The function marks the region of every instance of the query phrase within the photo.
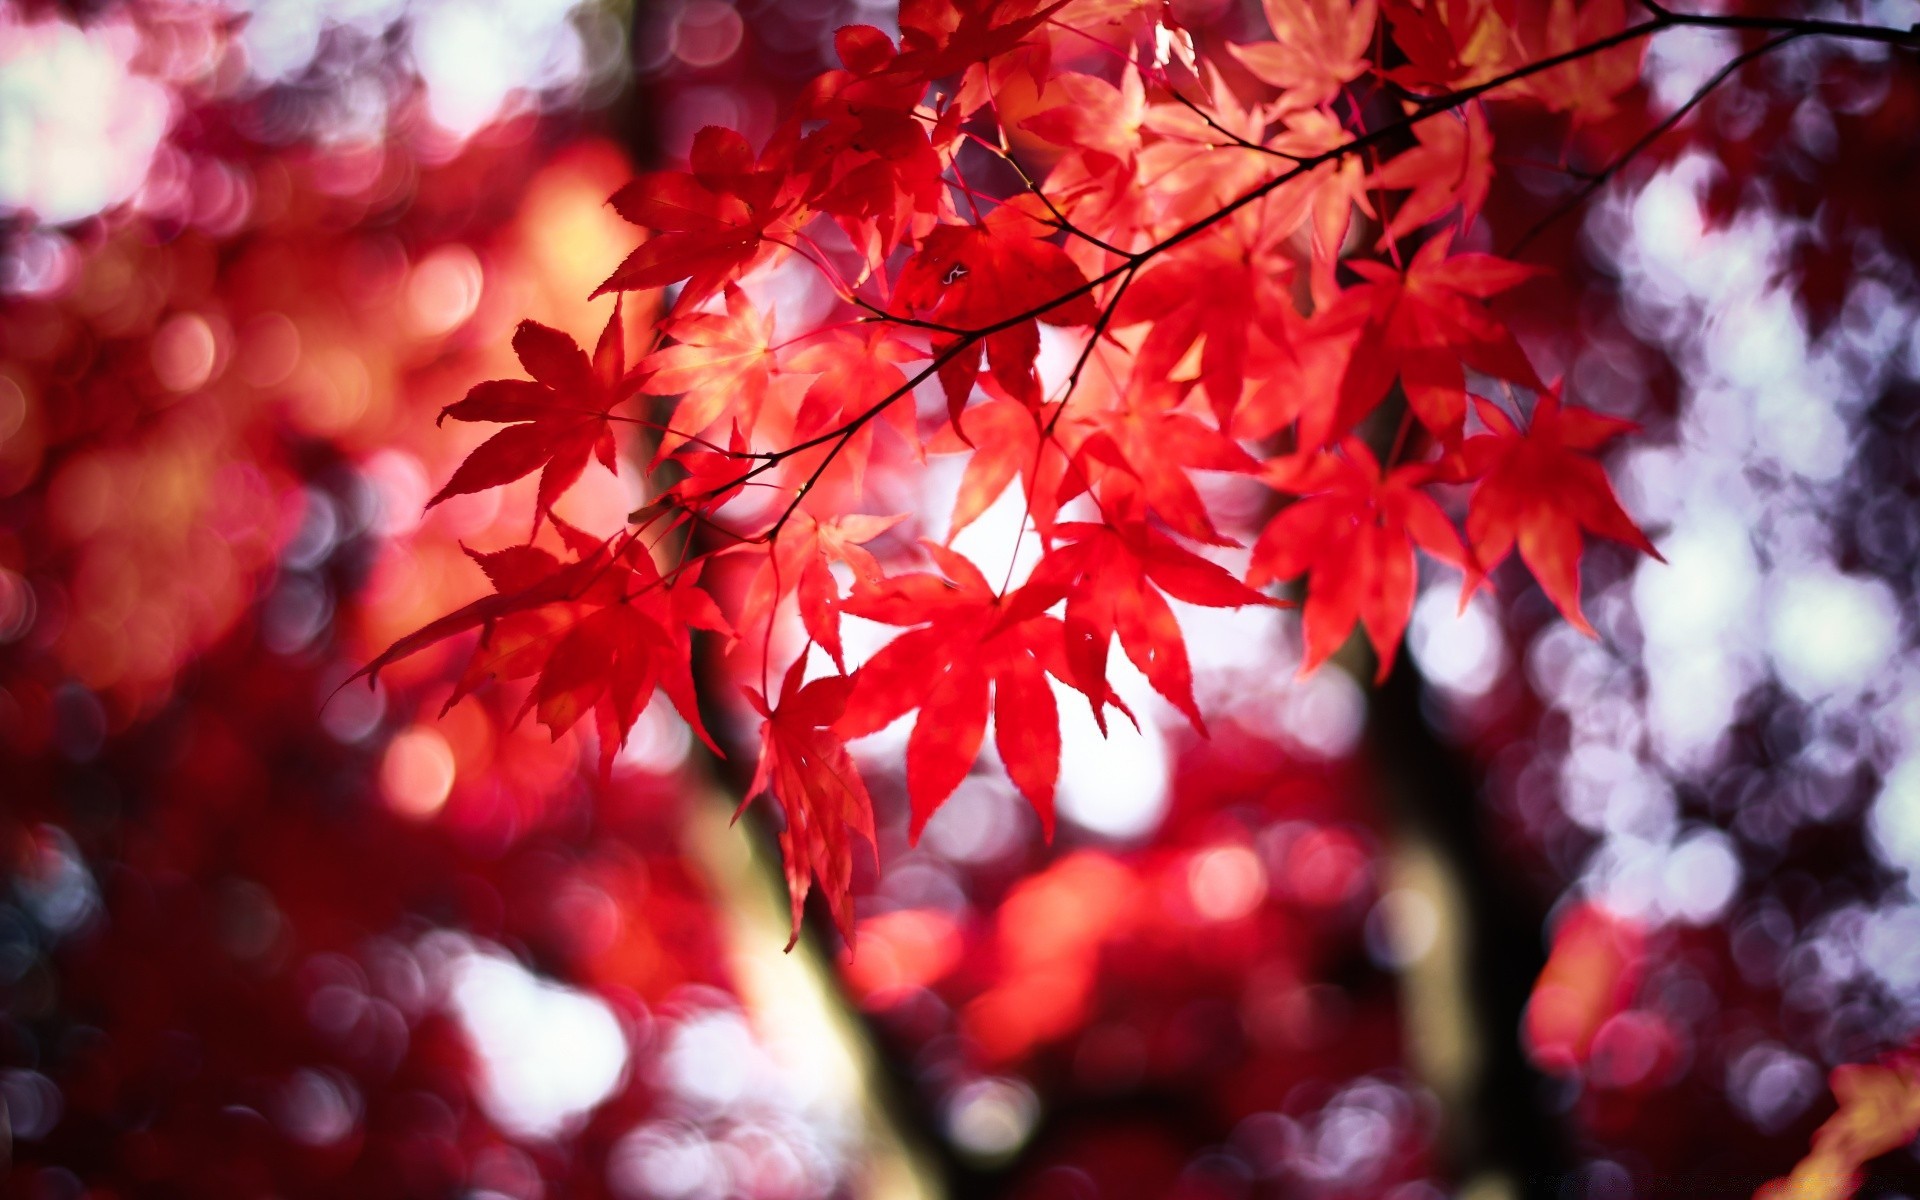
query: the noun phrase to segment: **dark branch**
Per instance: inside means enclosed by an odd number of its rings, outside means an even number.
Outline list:
[[[1579,208],[1628,164],[1674,127],[1744,65],[1806,34],[1793,30],[1732,58],[1672,113],[1656,124],[1601,170],[1586,177],[1584,184],[1568,199],[1540,219],[1515,241],[1506,256],[1515,258],[1541,233],[1555,222]]]
[[[929,363],[906,382],[839,427],[772,453],[740,477],[707,493],[714,497],[758,477],[793,456],[824,445],[833,447],[798,492],[803,497],[857,432],[970,346],[992,335],[1036,319],[1138,269],[1156,257],[1204,233],[1284,185],[1320,167],[1384,144],[1439,114],[1454,111],[1474,99],[1551,70],[1670,29],[1689,27],[1762,30],[1796,37],[1812,35],[1920,48],[1920,31],[1815,19],[1684,14],[1663,9],[1652,19],[1523,66],[1471,86],[1420,100],[1408,114],[1320,153],[1292,160],[1294,165],[1148,247],[1124,256],[1119,264],[1082,284],[977,330],[953,331],[954,340],[936,353]],[[767,534],[770,542],[794,510],[791,506]],[[924,325],[888,314],[886,319]]]

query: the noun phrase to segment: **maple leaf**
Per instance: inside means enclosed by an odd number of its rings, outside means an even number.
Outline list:
[[[625,399],[627,386],[619,300],[599,340],[592,360],[564,333],[532,321],[522,321],[513,336],[514,351],[533,380],[492,380],[476,385],[465,398],[443,409],[439,419],[509,424],[470,453],[447,482],[427,503],[428,509],[452,497],[497,487],[541,469],[535,508],[535,525],[550,512],[553,504],[579,477],[592,456],[610,471],[617,471],[616,448],[608,415],[612,407]]]
[[[1376,21],[1376,0],[1262,0],[1274,41],[1228,45],[1228,49],[1255,77],[1282,90],[1281,111],[1322,106],[1337,96],[1343,86],[1369,69],[1368,53]]]
[[[1270,236],[1288,236],[1303,224],[1310,224],[1313,294],[1316,304],[1327,305],[1337,293],[1334,267],[1343,250],[1356,208],[1369,217],[1373,216],[1365,169],[1358,155],[1338,155],[1286,184],[1269,198],[1266,214]],[[1267,142],[1272,148],[1303,160],[1326,155],[1347,144],[1351,136],[1342,124],[1327,111],[1315,109],[1290,113],[1284,128]]]
[[[901,50],[895,67],[930,82],[958,73],[1011,51],[1068,1],[1059,0],[1040,6],[1032,0],[902,0],[897,18],[901,29]]]
[[[917,417],[912,402],[888,403],[891,398],[902,398],[908,379],[898,365],[924,356],[900,338],[898,329],[882,323],[869,323],[855,331],[839,330],[829,337],[814,339],[792,355],[786,367],[795,374],[818,373],[803,395],[795,419],[796,437],[814,436],[886,403],[881,418],[889,423],[909,447],[919,448]]]
[[[1090,175],[1117,169],[1137,152],[1146,115],[1145,90],[1139,71],[1130,67],[1122,72],[1119,87],[1098,77],[1079,73],[1064,73],[1048,80],[1039,102],[1046,106],[1020,122],[1021,128],[1079,157]]]
[[[1382,0],[1382,10],[1392,29],[1393,41],[1409,61],[1387,72],[1388,78],[1407,88],[1445,92],[1481,84],[1504,73],[1513,66],[1517,38],[1508,18],[1509,5],[1500,0]]]
[[[812,639],[825,649],[840,670],[845,671],[839,621],[841,592],[829,566],[834,561],[850,567],[857,583],[872,587],[880,585],[883,576],[876,558],[862,547],[905,519],[904,514],[891,516],[852,515],[821,521],[799,510],[781,530],[771,550],[750,585],[742,610],[750,619],[763,614],[770,620],[777,601],[786,594],[796,595],[802,625]]]
[[[1379,243],[1383,248],[1458,205],[1460,229],[1469,229],[1484,205],[1493,175],[1492,142],[1482,106],[1477,102],[1466,105],[1462,115],[1447,114],[1420,123],[1415,130],[1420,144],[1382,165],[1369,179],[1369,186],[1386,189],[1411,189],[1380,236]]]
[[[654,231],[593,294],[650,289],[686,281],[672,309],[676,313],[692,310],[729,282],[741,276],[770,250],[769,235],[783,239],[805,222],[805,214],[791,195],[786,161],[791,152],[786,142],[776,139],[757,160],[741,133],[713,125],[696,133],[690,152],[690,171],[652,171],[633,180],[611,198],[612,206],[628,221]]]
[[[1341,384],[1366,315],[1363,308],[1351,304],[1325,309],[1306,319],[1288,314],[1269,332],[1258,332],[1249,342],[1248,385],[1229,428],[1234,437],[1251,441],[1271,437],[1297,422],[1296,445],[1303,450],[1317,450],[1327,445],[1338,433]]]
[[[1038,322],[1058,325],[1089,325],[1098,317],[1084,274],[1061,247],[1043,238],[1052,231],[1010,202],[997,208],[979,225],[940,225],[923,238],[916,253],[901,270],[894,297],[898,310],[968,334],[991,329],[985,336],[964,341],[951,333],[932,337],[936,355],[960,343],[961,348],[938,371],[954,419],[970,397],[984,355],[995,378],[1011,394],[1033,408],[1040,404],[1039,382],[1033,368],[1039,349]],[[1049,301],[1066,298],[1035,317],[1013,319]]]
[[[1235,229],[1226,229],[1215,235],[1194,239],[1164,256],[1133,280],[1117,307],[1113,323],[1120,328],[1146,323],[1151,326],[1136,352],[1132,373],[1136,387],[1171,379],[1176,368],[1198,343],[1200,378],[1221,427],[1228,426],[1247,376],[1247,348],[1252,329],[1279,329],[1294,307],[1287,287],[1292,267],[1268,246],[1248,243]]]
[[[1029,517],[1040,530],[1050,529],[1059,504],[1058,495],[1068,459],[1056,439],[1043,436],[1043,430],[1059,406],[1049,405],[1037,412],[1012,399],[991,398],[967,412],[966,439],[950,424],[932,439],[927,449],[935,453],[954,453],[970,449],[973,453],[964,469],[949,521],[949,538],[961,531],[986,510],[1017,476],[1023,479]]]
[[[1523,561],[1570,624],[1592,637],[1594,632],[1580,611],[1578,572],[1582,529],[1625,543],[1661,561],[1665,560],[1620,506],[1599,462],[1587,454],[1615,435],[1636,429],[1633,423],[1575,407],[1562,407],[1559,385],[1540,395],[1528,428],[1523,433],[1497,405],[1475,396],[1475,408],[1490,432],[1467,439],[1461,449],[1466,475],[1480,478],[1470,498],[1465,530],[1481,573],[1490,572],[1517,546]]]
[[[1204,218],[1266,178],[1267,165],[1259,155],[1217,153],[1223,139],[1261,145],[1273,120],[1265,104],[1240,102],[1233,89],[1221,85],[1212,64],[1203,62],[1201,76],[1203,87],[1213,98],[1205,110],[1178,103],[1151,105],[1145,116],[1145,128],[1162,139],[1143,148],[1137,157],[1138,175],[1127,186],[1151,198],[1155,233]],[[1253,212],[1236,217],[1249,241],[1257,241],[1262,222]]]
[[[730,627],[711,598],[698,585],[701,564],[695,563],[664,578],[637,539],[626,535],[614,542],[593,538],[555,518],[551,522],[577,559],[569,564],[534,546],[518,546],[486,555],[468,551],[497,590],[397,641],[350,678],[375,678],[382,668],[437,643],[478,628],[481,636],[445,707],[449,708],[488,680],[536,677],[518,716],[533,712],[556,739],[591,711],[597,716],[602,774],[610,773],[614,755],[658,687],[708,747],[720,753],[701,721],[692,676],[691,631],[696,628],[729,635]]]
[[[1099,460],[1117,468],[1139,491],[1144,502],[1174,530],[1194,540],[1215,545],[1237,545],[1217,532],[1188,472],[1193,469],[1252,473],[1259,465],[1239,445],[1191,415],[1173,410],[1149,393],[1123,409],[1103,411],[1093,418],[1098,429],[1082,441],[1074,460],[1083,478],[1088,459]],[[1064,489],[1060,500],[1070,499],[1079,489]],[[1102,482],[1113,483],[1117,475],[1108,471]]]
[[[1065,541],[1048,551],[1015,598],[1009,600],[1007,621],[1020,620],[1065,601],[1066,653],[1073,685],[1090,697],[1110,694],[1106,666],[1113,637],[1118,634],[1123,650],[1155,689],[1204,733],[1206,727],[1193,698],[1191,669],[1177,620],[1163,595],[1210,608],[1272,603],[1218,565],[1196,555],[1138,520],[1115,526],[1082,522],[1061,523],[1052,532]],[[1096,706],[1095,715],[1105,729],[1102,710]]]
[[[772,347],[774,319],[771,313],[762,318],[739,287],[724,285],[725,313],[694,312],[670,320],[664,328],[678,343],[652,352],[636,368],[645,377],[640,390],[655,395],[682,395],[669,428],[661,433],[656,463],[692,438],[701,435],[725,415],[745,435],[750,438],[766,398],[775,363]]]
[[[1380,263],[1356,261],[1350,265],[1368,281],[1344,292],[1340,303],[1365,305],[1366,316],[1341,385],[1338,429],[1351,428],[1378,404],[1397,375],[1415,416],[1445,445],[1457,444],[1467,408],[1463,362],[1484,373],[1538,390],[1544,386],[1507,328],[1493,317],[1482,301],[1536,276],[1536,269],[1475,252],[1449,256],[1452,232],[1444,229],[1419,249],[1402,273]]]
[[[935,543],[925,544],[942,574],[912,573],[889,578],[877,587],[856,591],[842,606],[847,613],[888,624],[916,627],[886,645],[855,673],[855,687],[837,729],[849,738],[876,732],[917,707],[920,712],[908,741],[906,771],[911,808],[910,839],[916,841],[929,818],[966,777],[983,743],[989,712],[993,714],[997,748],[1010,778],[1033,806],[1050,840],[1054,824],[1053,800],[1061,746],[1056,702],[1046,674],[1070,683],[1061,622],[1028,606],[1017,619],[1010,614],[1023,603],[1018,594],[1002,599],[969,559]],[[1104,686],[1087,693],[1099,712],[1110,696]]]
[[[893,45],[883,32],[870,26],[846,26],[835,32],[835,45],[845,69],[821,73],[807,87],[796,104],[799,116],[821,124],[803,137],[795,151],[795,170],[805,175],[808,205],[837,219],[853,241],[875,259],[890,253],[917,214],[937,214],[946,196],[941,184],[942,161],[917,111],[927,80],[897,63]]]
[[[698,628],[725,635],[732,630],[710,597],[698,587],[699,562],[664,579],[637,540],[618,553],[581,596],[570,628],[558,639],[524,704],[556,738],[590,711],[595,714],[599,734],[602,775],[610,774],[613,758],[658,687],[709,749],[720,752],[701,722],[692,671],[691,629]]]
[[[1576,56],[1573,60],[1523,81],[1522,86],[1551,110],[1572,113],[1578,123],[1601,120],[1615,112],[1617,98],[1640,82],[1647,40],[1635,39],[1596,53]],[[1626,0],[1554,0],[1536,22],[1522,23],[1518,39],[1527,58],[1534,61],[1568,53],[1620,32],[1628,25]]]
[[[746,440],[735,426],[728,447],[682,448],[672,461],[684,474],[652,500],[630,514],[629,521],[639,527],[650,526],[664,514],[675,513],[683,521],[689,513],[711,513],[738,496],[745,485],[745,475],[750,465]]]
[[[802,685],[807,654],[800,655],[785,673],[778,702],[771,705],[757,688],[743,689],[762,718],[760,761],[741,808],[761,793],[771,794],[779,804],[787,822],[779,837],[790,900],[791,934],[786,950],[797,944],[806,898],[812,881],[817,879],[842,936],[851,942],[854,927],[851,896],[852,856],[850,833],[864,837],[871,851],[876,844],[870,795],[840,736],[832,730],[845,708],[853,681],[844,676],[830,676]]]
[[[1270,464],[1266,479],[1276,487],[1302,497],[1272,518],[1253,548],[1248,583],[1253,586],[1310,573],[1303,615],[1304,653],[1300,674],[1310,673],[1342,646],[1356,622],[1364,628],[1379,658],[1378,681],[1389,675],[1416,596],[1415,545],[1457,568],[1468,569],[1469,560],[1459,535],[1437,503],[1419,487],[1435,477],[1432,464],[1415,464],[1384,471],[1364,442],[1349,436],[1338,451],[1314,454],[1305,461],[1277,459]]]

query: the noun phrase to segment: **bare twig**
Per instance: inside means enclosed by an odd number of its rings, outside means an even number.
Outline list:
[[[1796,39],[1807,35],[1799,30],[1780,35],[1731,59],[1706,81],[1681,105],[1651,128],[1598,172],[1587,176],[1582,186],[1570,197],[1541,218],[1516,240],[1507,252],[1507,257],[1516,257],[1541,233],[1558,220],[1579,208],[1627,165],[1673,128],[1722,84],[1745,65]]]

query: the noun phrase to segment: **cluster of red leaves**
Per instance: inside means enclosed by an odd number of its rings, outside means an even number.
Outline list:
[[[1101,722],[1121,703],[1108,681],[1113,638],[1163,698],[1203,729],[1174,601],[1222,608],[1275,602],[1260,587],[1304,576],[1305,670],[1316,668],[1360,625],[1388,670],[1414,601],[1418,550],[1463,572],[1469,593],[1515,548],[1553,601],[1576,625],[1583,530],[1651,552],[1591,454],[1626,424],[1568,405],[1540,377],[1492,303],[1538,272],[1453,243],[1486,200],[1494,166],[1484,103],[1526,104],[1583,120],[1607,113],[1637,78],[1640,47],[1619,0],[1576,6],[1552,0],[1266,0],[1272,41],[1197,48],[1159,0],[909,0],[897,42],[868,26],[838,31],[839,69],[820,75],[761,149],[722,127],[699,132],[687,168],[642,174],[612,200],[649,237],[604,282],[603,293],[678,288],[649,354],[625,368],[618,308],[592,359],[555,331],[524,325],[515,345],[533,380],[485,382],[446,416],[512,423],[474,453],[435,500],[541,471],[535,526],[594,454],[611,469],[615,424],[655,431],[647,503],[629,528],[603,541],[554,524],[571,560],[528,546],[478,556],[497,592],[399,642],[368,669],[458,632],[481,633],[462,693],[488,678],[533,678],[526,705],[557,732],[592,711],[608,758],[656,687],[700,730],[688,665],[694,629],[722,634],[764,723],[758,789],[779,799],[796,924],[810,879],[819,879],[843,928],[850,924],[851,833],[872,839],[871,803],[844,743],[917,711],[905,763],[915,834],[971,769],[992,716],[999,757],[1049,829],[1060,756],[1057,698],[1078,694]],[[918,463],[928,454],[968,454],[949,538],[1016,482],[1041,559],[1023,585],[994,587],[986,565],[928,541],[932,570],[889,574],[862,546],[892,526],[866,476],[870,463]],[[1269,487],[1275,504],[1243,578],[1184,543],[1230,548],[1197,473],[1234,473]],[[781,265],[814,270],[839,298],[838,320],[781,334],[751,295]],[[772,695],[775,613],[787,599],[834,673],[808,682],[804,647]],[[840,637],[842,612],[905,630],[863,666],[848,673]],[[758,560],[744,596],[709,593],[700,564],[718,554]],[[670,410],[614,411],[640,396],[680,398]],[[1047,327],[1065,331],[1060,370],[1042,355]],[[987,175],[1019,181],[1006,196],[975,184]],[[1534,64],[1601,41],[1550,70]],[[944,402],[920,412],[920,384]]]

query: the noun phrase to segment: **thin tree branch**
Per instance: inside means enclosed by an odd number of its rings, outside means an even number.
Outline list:
[[[1652,127],[1601,170],[1588,176],[1582,186],[1569,198],[1537,221],[1511,245],[1506,257],[1516,257],[1541,233],[1555,222],[1579,208],[1620,171],[1678,123],[1743,66],[1790,42],[1807,35],[1799,30],[1785,33],[1736,56],[1724,65],[1673,112]]]
[[[704,498],[720,495],[767,472],[798,453],[831,444],[832,450],[798,491],[804,497],[844,446],[862,428],[973,344],[1053,311],[1140,267],[1166,252],[1197,237],[1280,188],[1320,167],[1382,144],[1442,113],[1452,111],[1472,100],[1537,75],[1669,29],[1689,27],[1762,30],[1798,36],[1813,35],[1920,48],[1920,31],[1816,19],[1683,14],[1663,9],[1663,14],[1596,40],[1538,60],[1479,83],[1419,101],[1410,113],[1327,150],[1296,160],[1292,166],[1146,248],[1126,255],[1120,263],[1082,284],[983,327],[958,333],[921,371],[839,427],[777,451],[737,479],[714,488]],[[770,542],[792,512],[792,507],[768,533]]]
[[[1298,164],[1305,161],[1300,157],[1248,139],[1220,125],[1215,117],[1176,89],[1169,89],[1169,94],[1179,103],[1201,119],[1211,129],[1227,138],[1232,144],[1238,147]]]

